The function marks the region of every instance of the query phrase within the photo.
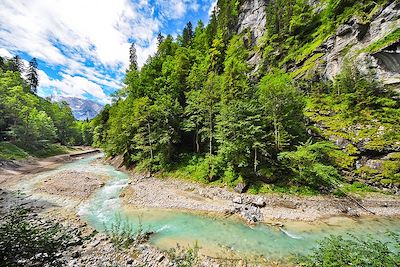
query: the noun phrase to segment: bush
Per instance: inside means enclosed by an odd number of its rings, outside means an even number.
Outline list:
[[[167,251],[169,257],[173,266],[182,267],[192,267],[199,266],[201,262],[200,263],[199,254],[199,250],[200,248],[196,242],[193,247],[182,247],[178,244],[176,248],[173,248]]]
[[[328,143],[322,142],[312,144],[309,142],[301,146],[298,146],[296,151],[288,152],[283,152],[279,154],[279,159],[283,166],[287,166],[292,172],[293,178],[295,182],[317,188],[326,187],[330,187],[342,178],[341,177],[337,170],[333,167],[324,164],[325,153],[331,149]]]
[[[318,248],[314,250],[311,254],[302,258],[300,262],[302,266],[315,267],[319,266],[340,267],[344,266],[381,267],[381,266],[390,267],[399,266],[400,262],[400,255],[399,251],[400,247],[400,235],[393,233],[388,234],[390,241],[384,242],[370,238],[369,236],[365,241],[350,235],[348,239],[341,236],[331,236],[322,240]]]
[[[134,247],[147,241],[152,233],[153,232],[145,231],[141,221],[141,217],[139,217],[139,222],[137,228],[127,219],[122,219],[121,217],[117,217],[116,222],[112,223],[110,227],[105,226],[105,230],[106,234],[110,239],[113,244],[119,249],[127,249],[130,247]]]
[[[4,266],[44,266],[46,263],[52,266],[61,266],[63,265],[57,254],[65,250],[71,237],[63,227],[58,224],[45,225],[42,223],[36,223],[28,220],[28,210],[22,209],[18,209],[1,219],[0,230],[0,260]]]

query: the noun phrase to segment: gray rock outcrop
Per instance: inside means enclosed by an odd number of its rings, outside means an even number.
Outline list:
[[[340,72],[346,59],[353,57],[361,69],[374,71],[384,84],[390,84],[400,88],[400,53],[399,42],[392,43],[387,47],[382,48],[381,51],[372,54],[368,53],[359,53],[375,42],[382,39],[396,29],[400,28],[400,3],[395,1],[375,13],[370,22],[364,22],[355,17],[345,24],[340,26],[337,30],[336,34],[323,43],[319,50],[326,54],[322,57],[322,61],[326,63],[323,70],[322,76],[331,80]]]
[[[265,7],[266,9],[267,1],[265,0],[246,0],[241,6],[238,21],[238,33],[240,34],[247,29],[249,29],[251,33],[251,41],[252,45],[255,45],[259,39],[259,38],[263,36],[265,32],[266,16]]]

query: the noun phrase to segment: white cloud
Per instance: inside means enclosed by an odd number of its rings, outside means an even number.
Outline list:
[[[147,0],[141,0],[137,3],[133,3],[127,0],[84,0],[32,0],[28,1],[20,0],[1,0],[0,6],[0,53],[9,56],[5,51],[9,51],[13,54],[24,52],[45,62],[51,67],[62,66],[65,82],[59,85],[64,87],[62,91],[66,92],[69,85],[71,92],[78,93],[78,86],[87,86],[91,89],[85,89],[95,96],[102,97],[104,93],[101,86],[111,87],[116,89],[121,87],[121,82],[112,77],[116,70],[125,70],[129,63],[129,42],[135,39],[139,45],[138,49],[142,54],[138,55],[140,67],[145,62],[146,58],[154,52],[154,39],[159,31],[161,24],[157,18],[153,18],[154,10],[149,5]],[[80,76],[84,77],[89,83],[83,81]]]
[[[4,48],[0,48],[0,56],[3,57],[11,58],[12,56],[12,55],[9,51]]]
[[[156,3],[159,7],[160,8],[160,12],[165,19],[178,19],[182,18],[185,14],[187,10],[187,5],[184,0],[157,0]]]
[[[136,40],[138,57],[138,65],[142,66],[150,55],[154,54],[157,49],[157,41],[156,37],[161,28],[161,23],[170,20],[182,19],[189,10],[198,11],[208,7],[212,0],[154,0],[153,5],[147,0],[56,0],[0,0],[0,55],[9,56],[23,52],[46,63],[47,67],[61,70],[59,74],[60,79],[51,79],[41,71],[41,80],[39,86],[43,88],[56,88],[64,94],[82,97],[88,93],[99,99],[107,98],[103,88],[119,89],[122,85],[121,80],[129,64],[129,47],[132,40]],[[154,14],[160,14],[161,18],[156,18]]]
[[[68,96],[80,98],[87,98],[87,94],[89,94],[93,97],[99,102],[104,103],[102,104],[110,103],[110,97],[106,95],[98,84],[90,81],[84,77],[76,76],[72,76],[68,74],[62,74],[62,79],[51,79],[44,71],[40,70],[38,71],[39,77],[39,82],[43,92],[43,89],[53,89],[54,95],[60,94],[64,96]]]

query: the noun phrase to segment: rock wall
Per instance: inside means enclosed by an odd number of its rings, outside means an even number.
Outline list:
[[[365,53],[360,53],[366,48],[377,41],[382,39],[394,30],[400,27],[400,2],[396,1],[383,8],[378,10],[372,18],[370,23],[363,23],[357,18],[353,18],[347,23],[338,28],[336,34],[330,38],[318,49],[325,54],[322,60],[325,64],[323,67],[323,77],[332,80],[341,70],[346,58],[354,58],[361,70],[371,69],[375,71],[384,84],[389,84],[393,85],[400,91],[400,53],[399,42],[392,44],[378,52],[373,54]]]
[[[340,72],[346,59],[346,58],[353,58],[363,70],[372,69],[383,82],[391,85],[400,92],[400,41],[373,54],[359,53],[371,44],[383,38],[395,29],[400,27],[400,1],[394,1],[385,7],[377,10],[368,23],[364,23],[359,18],[355,17],[343,25],[338,28],[336,34],[331,37],[315,50],[315,53],[324,53],[324,55],[319,61],[317,73],[318,71],[323,78],[331,80]],[[237,27],[239,35],[248,29],[250,32],[250,40],[245,40],[249,47],[254,47],[265,33],[266,17],[266,6],[270,0],[244,0],[240,8]],[[262,60],[261,54],[254,52],[250,54],[248,62],[254,69],[252,73],[256,72]],[[320,5],[320,0],[310,0],[309,3],[314,7],[320,9],[325,7]],[[298,65],[293,69],[289,68],[290,71],[294,71],[298,68],[303,67]]]
[[[238,32],[239,34],[248,29],[250,30],[251,34],[251,42],[254,46],[259,39],[259,38],[263,36],[265,32],[266,18],[266,14],[265,9],[267,4],[267,0],[245,0],[243,4],[241,5],[240,10],[238,21]]]

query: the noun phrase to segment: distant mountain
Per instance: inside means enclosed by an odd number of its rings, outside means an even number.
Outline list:
[[[53,96],[55,97],[52,97],[52,101],[57,102],[66,101],[72,109],[74,117],[78,120],[84,120],[89,119],[89,120],[93,118],[100,113],[104,106],[98,103],[91,100],[77,98],[75,97]]]

